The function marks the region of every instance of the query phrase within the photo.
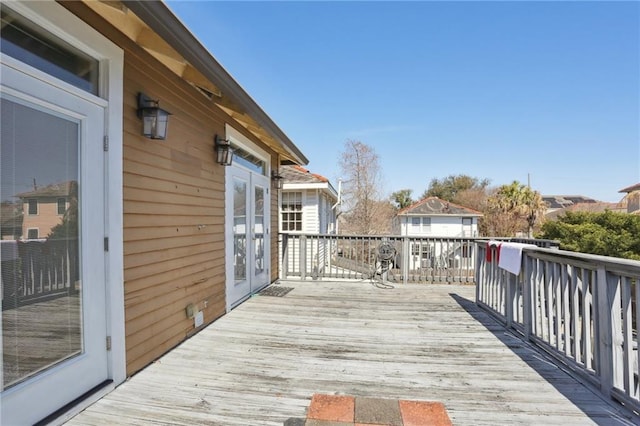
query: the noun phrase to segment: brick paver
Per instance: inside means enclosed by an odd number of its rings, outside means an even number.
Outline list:
[[[453,426],[445,407],[441,402],[385,399],[347,396],[314,394],[312,398],[306,419],[305,426]]]
[[[355,398],[350,396],[325,395],[319,394],[315,394],[312,399],[307,416],[307,419],[311,419],[338,422],[354,422],[355,404]]]

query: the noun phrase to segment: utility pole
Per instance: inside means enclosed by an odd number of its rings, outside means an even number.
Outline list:
[[[534,223],[533,214],[533,210],[531,204],[533,200],[530,197],[528,201],[529,213],[528,218],[527,216],[528,230],[528,238],[531,239],[533,238],[533,227]],[[527,184],[528,188],[529,196],[531,196],[531,191],[530,173],[527,173]]]

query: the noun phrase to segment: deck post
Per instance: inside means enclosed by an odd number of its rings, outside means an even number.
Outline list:
[[[620,287],[615,283],[609,283],[607,279],[607,273],[604,265],[599,265],[597,271],[596,291],[597,296],[596,313],[596,319],[598,326],[598,363],[597,367],[600,373],[600,390],[605,395],[611,397],[615,382],[615,378],[617,374],[616,368],[619,363],[617,359],[617,349],[618,343],[615,338],[617,334],[616,326],[620,321]]]
[[[307,240],[306,235],[300,235],[300,271],[301,279],[304,280],[306,279],[307,272],[307,251],[306,244]]]
[[[514,309],[515,293],[515,285],[517,278],[517,276],[511,272],[503,271],[502,276],[502,281],[505,288],[505,319],[507,328],[512,328],[513,324]]]
[[[524,336],[526,341],[531,340],[533,317],[532,306],[534,298],[532,293],[534,288],[533,279],[533,269],[531,263],[531,258],[525,254],[523,257],[523,264],[524,270],[522,276],[523,281],[522,286],[523,308],[523,318],[522,318],[524,330]]]
[[[480,287],[482,284],[480,280],[480,270],[483,266],[481,252],[480,245],[477,241],[474,243],[476,247],[475,253],[476,255],[476,266],[474,271],[475,289],[475,295],[476,303],[480,301]]]
[[[288,242],[289,238],[288,234],[280,234],[281,238],[281,254],[280,277],[282,279],[286,279],[288,276]]]
[[[407,284],[409,279],[409,270],[410,264],[411,250],[410,239],[407,237],[403,237],[402,242],[402,261],[401,271],[403,279],[403,284]]]

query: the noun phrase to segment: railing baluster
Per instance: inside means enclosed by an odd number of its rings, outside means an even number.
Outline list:
[[[633,281],[635,301],[634,311],[635,315],[635,329],[636,337],[635,344],[634,385],[634,397],[639,400],[640,396],[640,343],[639,339],[640,325],[640,280],[636,277]]]
[[[571,351],[574,358],[577,363],[583,363],[583,358],[581,352],[581,348],[580,343],[581,339],[580,332],[581,329],[579,325],[582,317],[579,305],[580,298],[579,289],[579,274],[582,270],[574,266],[571,268],[570,279],[570,284],[571,314],[571,333],[572,337],[571,346]]]
[[[623,388],[628,396],[632,396],[633,372],[633,358],[632,354],[633,350],[632,338],[632,315],[631,292],[631,286],[629,278],[625,277],[621,277],[618,284],[621,286],[622,320],[622,335],[623,363],[622,367],[623,381]]]

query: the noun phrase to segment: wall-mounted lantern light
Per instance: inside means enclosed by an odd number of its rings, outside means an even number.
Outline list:
[[[278,170],[272,170],[271,175],[272,183],[274,188],[278,190],[281,190],[283,186],[284,177],[280,174]]]
[[[160,108],[158,100],[154,100],[142,93],[138,93],[138,117],[143,119],[143,135],[148,138],[162,140],[166,139],[167,132],[169,112]]]
[[[233,156],[233,150],[230,141],[225,139],[219,138],[217,134],[215,137],[215,148],[217,155],[217,162],[222,165],[226,166],[230,166],[232,164]]]

